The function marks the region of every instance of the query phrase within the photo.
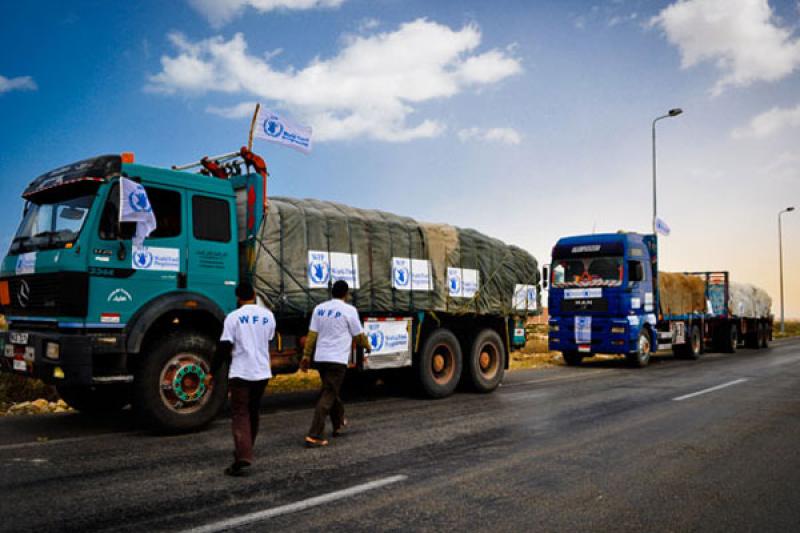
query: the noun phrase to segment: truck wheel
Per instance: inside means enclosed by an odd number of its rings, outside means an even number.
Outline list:
[[[56,386],[59,395],[69,406],[83,413],[90,414],[109,414],[121,410],[129,404],[131,399],[131,393],[130,386],[125,383],[82,386]]]
[[[424,344],[419,360],[417,371],[419,383],[424,393],[431,398],[441,398],[452,394],[459,382],[462,368],[462,353],[458,340],[452,332],[444,328],[439,328],[430,334]]]
[[[562,352],[562,356],[567,366],[580,366],[582,362],[583,356],[582,354],[575,352]]]
[[[755,329],[755,331],[749,331],[744,338],[744,343],[745,347],[753,349],[758,349],[761,343],[762,329],[761,324],[758,324]]]
[[[722,342],[722,351],[726,353],[735,353],[737,349],[738,341],[738,331],[737,327],[733,324],[729,324],[725,329],[723,333]]]
[[[761,328],[762,334],[760,344],[760,348],[769,348],[770,333],[769,328],[767,324],[761,324]]]
[[[504,376],[506,357],[506,352],[501,338],[494,330],[484,329],[475,336],[467,355],[466,366],[469,383],[476,392],[490,392],[497,388]]]
[[[193,332],[181,332],[171,334],[161,342],[157,343],[149,353],[145,354],[136,374],[134,384],[134,406],[141,421],[147,425],[164,431],[188,431],[200,428],[211,422],[224,404],[227,394],[227,380],[222,376],[215,376],[213,382],[207,387],[203,381],[209,372],[211,358],[215,350],[215,343],[207,336]]]
[[[676,346],[674,350],[676,357],[683,359],[698,360],[702,353],[702,338],[699,326],[693,325],[691,328],[687,344]]]
[[[650,359],[651,344],[650,335],[646,329],[642,329],[637,344],[637,352],[626,354],[626,359],[630,366],[637,368],[646,367]]]

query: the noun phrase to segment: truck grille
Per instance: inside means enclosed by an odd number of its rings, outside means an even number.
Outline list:
[[[61,316],[86,317],[88,302],[88,274],[79,272],[61,272],[50,274],[37,274],[9,277],[2,280],[9,283],[10,304],[2,307],[2,312],[7,315],[32,316]]]

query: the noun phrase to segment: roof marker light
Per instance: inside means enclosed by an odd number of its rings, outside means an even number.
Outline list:
[[[135,162],[135,154],[132,152],[123,152],[122,151],[121,156],[122,163],[125,163],[130,164]]]

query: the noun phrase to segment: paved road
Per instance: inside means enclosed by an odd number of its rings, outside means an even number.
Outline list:
[[[220,475],[230,456],[229,420],[219,419],[208,431],[184,436],[157,437],[131,429],[128,416],[95,424],[76,414],[0,419],[0,531],[51,530],[179,531],[206,526],[207,532],[238,524],[240,531],[502,530],[507,531],[797,531],[800,518],[800,343],[792,340],[761,351],[742,350],[734,355],[708,355],[696,363],[658,357],[646,370],[632,370],[617,362],[511,373],[500,390],[491,395],[459,394],[445,400],[431,401],[378,392],[348,404],[353,430],[326,449],[306,450],[300,444],[312,413],[308,394],[271,397],[264,403],[258,465],[250,478],[232,479]]]

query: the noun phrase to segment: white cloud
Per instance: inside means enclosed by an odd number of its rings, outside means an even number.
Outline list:
[[[206,107],[206,112],[230,119],[238,119],[252,116],[255,110],[256,102],[243,102],[236,105],[228,107],[224,107],[210,106]]]
[[[505,144],[517,145],[521,143],[522,138],[519,132],[512,128],[494,128],[484,129],[475,127],[458,130],[458,137],[462,142],[475,141],[480,141],[497,142]]]
[[[239,16],[249,7],[261,13],[265,13],[276,10],[306,10],[318,8],[334,8],[339,6],[346,0],[189,0],[190,5],[205,16],[213,27],[219,27]]]
[[[445,128],[444,124],[428,119],[409,126],[408,122],[420,103],[451,97],[468,89],[488,86],[522,71],[520,63],[509,51],[491,50],[481,53],[475,52],[482,40],[478,26],[469,25],[457,30],[421,18],[402,25],[394,31],[365,36],[351,36],[336,56],[326,59],[316,58],[304,67],[279,70],[271,67],[269,57],[249,54],[244,36],[240,32],[227,41],[219,36],[192,43],[180,34],[171,34],[170,39],[177,49],[176,55],[161,57],[162,71],[150,77],[146,90],[167,93],[199,93],[211,91],[244,94],[263,100],[267,105],[290,110],[292,114],[314,128],[316,141],[364,137],[387,141],[399,141],[438,136]],[[210,112],[231,115],[244,112],[237,107],[232,110],[215,108]]]
[[[733,138],[737,139],[752,138],[764,138],[779,132],[784,129],[800,127],[800,105],[792,108],[783,108],[775,107],[752,118],[748,125],[733,130],[731,134]]]
[[[712,88],[712,94],[717,95],[728,87],[749,85],[757,81],[777,81],[789,75],[800,66],[800,39],[792,38],[791,30],[778,25],[767,0],[679,0],[663,10],[650,23],[663,29],[669,41],[680,49],[683,69],[705,62],[713,62],[723,75]]]
[[[29,76],[23,76],[12,78],[7,78],[1,75],[0,76],[0,94],[16,90],[37,90],[38,88],[34,80]]]

